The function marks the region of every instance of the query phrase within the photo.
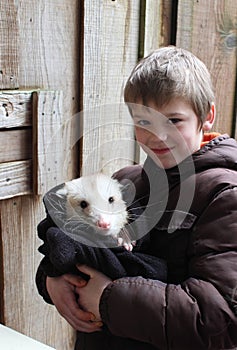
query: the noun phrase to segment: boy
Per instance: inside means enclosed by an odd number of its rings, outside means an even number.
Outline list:
[[[80,271],[89,275],[91,279],[87,282],[80,277],[67,274],[56,278],[47,278],[43,265],[39,267],[37,278],[40,293],[50,302],[49,296],[59,311],[75,329],[80,331],[75,349],[161,349],[197,350],[208,349],[215,350],[236,348],[237,344],[237,313],[236,309],[237,261],[237,143],[227,135],[208,134],[215,120],[214,98],[209,74],[204,64],[189,52],[172,46],[159,49],[138,63],[132,72],[125,87],[125,99],[134,122],[137,140],[148,156],[143,167],[133,166],[120,170],[115,176],[118,180],[129,179],[135,183],[137,191],[135,201],[143,207],[149,204],[152,208],[147,217],[148,220],[155,217],[156,221],[151,225],[149,235],[149,253],[166,261],[168,270],[166,282],[139,277],[129,277],[112,280],[104,274],[86,266],[77,266]],[[79,306],[77,301],[79,295]]]

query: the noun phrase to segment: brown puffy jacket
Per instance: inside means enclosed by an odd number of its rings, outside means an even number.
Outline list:
[[[144,208],[144,214],[138,219],[151,221],[149,235],[149,254],[165,259],[168,267],[168,278],[166,283],[139,277],[127,277],[116,280],[105,289],[101,299],[100,310],[105,327],[103,332],[88,334],[79,333],[75,349],[82,350],[149,350],[153,349],[166,350],[211,350],[232,349],[237,347],[237,178],[237,144],[235,140],[223,135],[212,140],[180,165],[166,171],[159,168],[148,158],[143,168],[136,166],[124,168],[115,175],[119,180],[130,179],[135,186],[137,192],[133,202]],[[137,238],[141,238],[144,232],[137,232]],[[38,285],[43,285],[43,275],[38,273],[42,280]],[[40,293],[44,294],[43,286]]]
[[[132,338],[152,345],[161,350],[165,349],[174,350],[230,349],[237,347],[237,166],[237,146],[236,141],[224,135],[213,140],[193,155],[196,176],[183,170],[183,188],[179,184],[177,168],[166,171],[171,184],[166,211],[156,226],[151,232],[151,253],[166,259],[168,266],[168,284],[157,281],[147,280],[139,277],[119,279],[107,287],[102,297],[100,308],[103,320],[113,335]],[[189,195],[193,190],[193,179],[195,179],[196,186],[191,205],[185,218],[183,220],[182,203],[177,202],[178,197],[189,202]],[[147,177],[142,174],[136,181],[137,190],[144,194],[144,188],[148,188]],[[170,215],[173,210],[177,212],[176,222],[172,222],[175,227],[168,233]],[[133,171],[130,176],[131,167],[121,171],[117,176],[121,178],[133,176]],[[147,176],[152,179],[152,174]],[[144,345],[143,349],[149,349]],[[157,168],[157,177],[159,172]]]

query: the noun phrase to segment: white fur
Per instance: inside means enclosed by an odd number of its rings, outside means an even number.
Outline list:
[[[123,238],[119,237],[119,234],[127,222],[127,218],[128,216],[125,203],[122,198],[121,187],[118,181],[101,173],[81,177],[65,183],[64,187],[56,192],[61,196],[65,196],[67,200],[66,205],[67,215],[67,219],[77,220],[86,223],[95,227],[99,233],[106,236],[110,235],[116,239],[119,245],[123,245],[128,250],[132,250],[132,246],[127,237]],[[88,207],[82,208],[81,205],[82,201],[84,205],[86,202]]]

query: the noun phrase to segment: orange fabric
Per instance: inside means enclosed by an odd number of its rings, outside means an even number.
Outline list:
[[[210,141],[216,137],[220,136],[221,134],[217,132],[212,132],[208,133],[204,133],[203,139],[201,143],[201,147],[202,147],[208,143]]]

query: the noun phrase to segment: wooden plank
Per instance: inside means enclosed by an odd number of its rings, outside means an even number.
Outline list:
[[[20,129],[18,130],[8,130],[0,131],[0,163],[13,161],[24,160],[32,158],[32,129]]]
[[[32,91],[25,91],[17,90],[7,91],[0,91],[0,128],[4,128],[23,127],[32,125]]]
[[[4,271],[3,250],[2,234],[1,233],[2,229],[1,218],[1,209],[0,211],[0,323],[3,324],[4,322],[4,298],[3,294],[4,286]],[[1,200],[0,202],[1,204]]]
[[[37,291],[35,283],[35,274],[42,255],[38,252],[38,248],[42,243],[37,237],[36,228],[38,223],[45,217],[45,213],[42,201],[42,196],[27,195],[0,201],[0,235],[3,242],[3,251],[2,258],[4,262],[3,270],[0,274],[0,292],[3,302],[4,324],[18,331],[53,347],[59,350],[73,350],[75,340],[75,333],[65,320],[60,316],[55,307],[45,303]],[[81,13],[79,8],[84,1],[72,0],[29,0],[19,1],[12,0],[8,1],[1,1],[1,5],[14,3],[19,27],[14,27],[18,32],[19,37],[18,44],[20,48],[18,52],[19,62],[19,86],[23,89],[34,87],[51,90],[63,90],[62,114],[64,123],[77,113],[79,109],[79,66],[80,58],[79,54]],[[70,154],[71,161],[67,169],[68,179],[75,175],[76,161]],[[64,132],[60,147],[66,146],[70,139]],[[5,40],[4,36],[8,35],[6,27],[0,34],[0,43]],[[58,164],[59,169],[62,164]]]
[[[19,40],[20,44],[19,59],[19,80],[21,88],[25,88],[36,87],[41,89],[58,90],[63,90],[64,100],[64,117],[69,118],[73,115],[78,112],[79,59],[78,55],[80,42],[79,35],[81,16],[79,8],[85,1],[71,0],[53,0],[49,1],[41,0],[25,0],[20,2],[20,6],[16,5],[19,20],[21,24],[19,27]]]
[[[35,278],[35,273],[41,257],[37,250],[41,242],[37,237],[36,232],[36,227],[40,219],[44,214],[42,203],[40,197],[27,196],[22,197],[18,197],[0,202],[0,235],[2,239],[4,268],[2,278],[5,282],[1,291],[2,297],[4,301],[2,310],[1,311],[4,315],[4,324],[11,324],[11,328],[18,330],[20,326],[25,328],[23,334],[33,334],[32,325],[37,321],[38,328],[33,339],[37,339],[37,335],[45,339],[44,343],[52,346],[56,343],[56,349],[62,350],[67,349],[73,350],[73,344],[72,331],[65,320],[59,316],[57,310],[52,306],[47,305],[41,298],[36,291]],[[60,342],[54,339],[53,334],[57,333],[60,328]],[[34,215],[27,215],[32,206],[34,210]],[[40,305],[40,308],[38,313],[31,312]],[[41,320],[39,313],[45,316]]]
[[[234,117],[233,128],[232,132],[233,138],[234,136],[237,140],[237,87],[236,86],[235,95],[235,104]],[[236,84],[237,86],[237,79],[236,81]]]
[[[95,172],[100,170],[111,175],[117,169],[123,166],[134,162],[134,150],[135,146],[134,141],[133,129],[127,126],[128,120],[128,115],[123,113],[123,89],[124,83],[134,65],[137,61],[139,24],[139,1],[102,1],[93,0],[84,2],[84,53],[83,78],[81,87],[83,106],[83,110],[87,112],[83,117],[83,131],[81,137],[83,137],[82,162],[83,164],[82,172],[83,174]],[[117,152],[117,147],[120,139],[123,150]]]
[[[20,206],[21,201],[21,197],[17,197],[12,200],[8,200],[0,201],[0,211],[1,221],[0,231],[2,242],[3,271],[1,277],[4,281],[3,285],[3,289],[1,291],[1,296],[3,300],[1,313],[4,315],[3,323],[5,323],[7,319],[14,316],[17,322],[20,322],[20,317],[22,316],[22,312],[20,308],[15,307],[18,302],[14,301],[10,310],[6,307],[9,302],[6,294],[8,291],[8,298],[10,295],[14,295],[14,289],[18,291],[19,299],[23,306],[22,293],[20,293],[22,287],[19,278],[17,278],[17,274],[20,268],[15,265],[18,260],[18,264],[21,264],[21,260],[20,257],[22,253],[21,238],[22,234],[20,228],[20,212],[17,210]],[[12,281],[14,278],[14,288],[9,285],[8,285],[7,281]],[[13,236],[12,235],[14,232],[14,240],[12,240]],[[10,255],[13,259],[8,259]]]
[[[14,0],[10,0],[6,1],[0,1],[0,36],[1,40],[0,61],[0,89],[13,89],[17,88],[19,84],[18,82],[19,62],[18,51],[19,37],[17,13],[17,7]]]
[[[180,0],[178,7],[178,14],[177,45],[189,50],[198,56],[207,66],[211,73],[216,96],[217,116],[217,120],[214,127],[217,131],[231,133],[233,120],[233,109],[235,96],[236,68],[236,37],[237,9],[235,0],[216,0],[210,1],[202,0],[196,1]]]
[[[0,164],[0,200],[3,199],[10,198],[16,196],[24,195],[32,193],[32,160],[26,160],[24,161],[9,162]]]
[[[159,0],[146,0],[145,21],[144,46],[144,56],[148,55],[152,51],[162,46],[170,45],[171,35],[171,28],[172,6],[172,0],[165,0],[167,1]]]
[[[151,52],[162,46],[169,45],[171,40],[171,31],[172,25],[171,21],[172,17],[172,0],[165,0],[167,1],[159,0],[145,0],[145,17],[144,32],[140,34],[145,39],[143,44],[144,48],[143,56],[147,56]],[[135,159],[137,163],[144,163],[147,156],[145,152],[139,147],[137,147],[136,152]]]
[[[63,101],[63,96],[62,91],[39,91],[33,93],[33,150],[34,154],[33,159],[34,163],[33,167],[34,171],[33,179],[34,187],[34,193],[38,195],[40,194],[44,194],[51,188],[65,181],[68,176],[68,167],[70,163],[71,150],[70,133],[70,123],[64,123],[64,119],[62,111]]]

